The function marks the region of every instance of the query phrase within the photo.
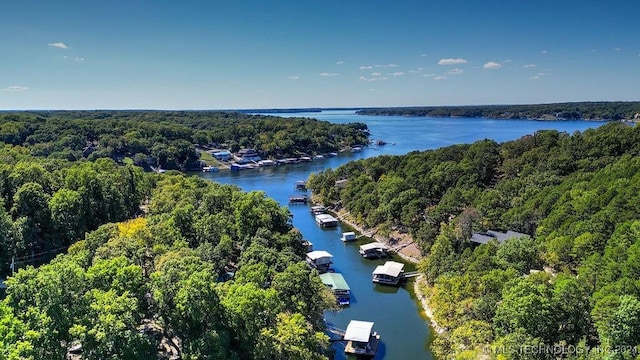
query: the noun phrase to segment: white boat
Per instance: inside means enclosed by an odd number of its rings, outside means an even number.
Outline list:
[[[347,242],[356,240],[356,234],[353,232],[345,232],[341,234],[341,239],[343,242]]]
[[[202,171],[205,172],[216,172],[218,171],[218,167],[214,166],[204,166],[203,168],[202,166]]]
[[[258,165],[261,166],[272,166],[276,164],[275,161],[268,159],[264,159],[266,160],[262,160],[258,161]]]

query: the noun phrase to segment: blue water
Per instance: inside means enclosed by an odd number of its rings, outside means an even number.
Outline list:
[[[412,284],[397,288],[374,285],[371,281],[371,273],[378,264],[382,264],[384,260],[365,260],[358,254],[358,247],[363,241],[346,244],[339,240],[343,228],[323,229],[316,225],[307,205],[288,205],[288,197],[304,193],[294,189],[295,181],[308,179],[308,174],[330,168],[334,168],[352,160],[385,154],[400,155],[416,150],[426,150],[459,143],[468,143],[487,138],[501,142],[515,139],[542,129],[554,129],[570,133],[600,126],[601,122],[575,121],[498,120],[467,118],[438,118],[393,116],[385,117],[356,115],[353,111],[340,110],[309,113],[286,113],[277,115],[284,117],[308,117],[337,123],[360,122],[367,123],[373,140],[381,139],[389,143],[384,146],[370,146],[359,153],[341,152],[338,157],[316,160],[310,163],[278,166],[234,172],[198,173],[202,177],[226,184],[234,184],[247,191],[260,190],[283,205],[288,206],[293,216],[293,225],[301,231],[304,237],[313,243],[316,250],[325,250],[332,253],[335,271],[343,274],[352,291],[352,305],[338,312],[325,314],[327,321],[337,327],[344,329],[351,320],[374,321],[374,330],[381,334],[381,345],[375,359],[433,359],[428,347],[428,340],[431,336],[428,320],[423,316],[418,302],[410,291]],[[341,349],[336,349],[336,359],[346,359]]]

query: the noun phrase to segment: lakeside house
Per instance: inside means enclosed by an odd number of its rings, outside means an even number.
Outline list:
[[[348,179],[347,179],[336,180],[335,185],[336,187],[342,189],[346,188],[348,181]]]
[[[333,255],[332,255],[326,251],[320,250],[317,250],[306,253],[306,260],[309,265],[317,270],[321,273],[328,272],[332,262]]]
[[[322,280],[323,284],[330,288],[334,294],[339,305],[350,305],[350,288],[344,278],[342,274],[338,273],[325,273],[320,275],[320,279]]]
[[[258,153],[253,149],[240,149],[235,155],[236,161],[239,163],[248,163],[257,162],[261,160],[262,160]]]
[[[390,285],[398,285],[402,278],[404,271],[404,264],[398,262],[392,261],[387,261],[384,265],[380,265],[376,267],[372,274],[373,275],[372,280],[375,283]]]
[[[230,151],[224,150],[225,151],[221,151],[213,152],[212,155],[216,160],[221,161],[229,161],[232,157],[232,155]]]
[[[484,233],[474,233],[471,237],[469,241],[475,244],[486,244],[493,240],[495,240],[501,243],[513,238],[530,237],[528,234],[526,234],[509,230],[506,233],[493,230],[489,230]]]

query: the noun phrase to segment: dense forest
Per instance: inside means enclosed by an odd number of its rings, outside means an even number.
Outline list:
[[[308,118],[282,118],[273,116],[251,115],[234,112],[200,111],[97,111],[52,111],[0,112],[0,143],[24,146],[32,156],[78,161],[85,158],[91,161],[101,158],[110,158],[119,162],[128,157],[136,166],[149,164],[167,169],[177,169],[182,170],[197,167],[198,155],[195,145],[208,145],[227,148],[234,153],[242,148],[253,148],[264,158],[280,158],[319,154],[336,151],[356,144],[363,145],[368,143],[368,128],[364,123],[336,124]]]
[[[431,348],[439,358],[475,359],[485,355],[508,359],[552,359],[559,356],[575,359],[637,359],[640,342],[640,154],[640,127],[618,122],[614,122],[580,133],[568,134],[555,131],[540,131],[520,139],[499,144],[489,140],[397,156],[382,156],[353,162],[309,176],[308,185],[328,206],[349,211],[361,224],[385,234],[408,232],[421,247],[424,257],[420,265],[426,280],[424,288],[435,319],[446,332],[433,341]],[[472,234],[488,230],[515,231],[530,235],[478,245],[470,241]],[[345,180],[347,186],[335,187],[336,180]]]
[[[0,304],[0,359],[66,359],[69,353],[81,353],[82,359],[149,359],[162,358],[209,359],[324,359],[329,339],[324,335],[323,311],[333,306],[335,299],[305,262],[301,234],[292,227],[288,210],[260,192],[242,192],[236,187],[178,174],[159,175],[138,172],[131,166],[118,168],[110,159],[52,172],[53,182],[47,182],[41,177],[26,177],[16,191],[9,211],[0,208],[3,263],[6,267],[6,251],[19,249],[28,255],[74,242],[67,251],[40,267],[23,266],[7,280],[6,298]],[[131,193],[119,188],[120,171],[131,176],[125,179],[146,197],[126,198],[123,210],[118,196]],[[35,175],[40,168],[34,163],[23,165],[23,174]],[[59,216],[68,227],[56,227]],[[95,211],[85,215],[86,207],[96,207]],[[143,213],[133,211],[142,205]],[[46,189],[55,191],[50,197]]]
[[[573,102],[571,103],[537,104],[533,105],[497,105],[463,106],[408,107],[398,108],[374,108],[357,111],[358,114],[369,115],[427,116],[436,117],[476,117],[500,119],[525,119],[558,120],[582,119],[587,120],[618,120],[639,118],[640,110],[640,102]]]
[[[292,225],[290,212],[262,192],[243,192],[238,187],[218,184],[196,177],[187,177],[178,172],[152,173],[121,158],[152,158],[158,166],[181,169],[195,155],[194,146],[198,143],[226,142],[231,148],[254,147],[274,156],[316,151],[321,152],[368,141],[365,124],[334,125],[312,119],[291,119],[218,112],[76,111],[0,113],[0,278],[7,287],[0,302],[0,359],[149,359],[162,358],[207,359],[324,359],[330,356],[328,337],[324,334],[323,312],[335,307],[335,298],[305,261],[301,235]],[[90,154],[82,154],[88,146],[95,147]]]

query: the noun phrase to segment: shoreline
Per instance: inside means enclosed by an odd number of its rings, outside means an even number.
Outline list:
[[[405,250],[411,246],[416,247],[410,235],[404,233],[403,238],[400,244],[396,243],[392,244],[389,237],[385,237],[378,235],[376,229],[372,229],[366,230],[361,226],[350,219],[350,214],[345,211],[334,212],[340,221],[344,222],[362,235],[372,238],[376,241],[381,242],[392,248],[398,248],[398,250],[392,251],[406,261],[416,264],[422,259],[422,255],[413,251],[409,252]],[[442,327],[434,320],[433,311],[429,305],[427,298],[421,288],[425,281],[422,273],[414,282],[413,291],[417,298],[420,302],[422,310],[428,319],[431,327],[438,335],[445,333],[446,329]]]

